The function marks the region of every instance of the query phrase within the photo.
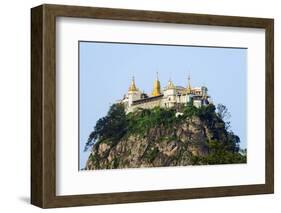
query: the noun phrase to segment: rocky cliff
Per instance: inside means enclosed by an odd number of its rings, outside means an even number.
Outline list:
[[[239,154],[239,137],[228,131],[224,121],[215,113],[214,109],[209,110],[205,110],[205,114],[196,109],[192,108],[192,112],[185,110],[182,116],[176,117],[175,111],[171,110],[169,112],[158,109],[158,111],[142,111],[129,116],[122,114],[125,124],[122,122],[122,130],[117,124],[116,129],[118,137],[101,135],[101,133],[97,131],[91,136],[89,141],[94,141],[91,145],[91,153],[89,157],[85,168],[86,170],[101,169],[128,168],[153,167],[176,166],[198,165],[207,164],[240,163],[246,162],[246,156]],[[107,120],[112,122],[118,118],[118,122],[120,122],[121,117],[115,117],[111,114],[102,121],[104,126]],[[119,131],[124,131],[121,135]]]

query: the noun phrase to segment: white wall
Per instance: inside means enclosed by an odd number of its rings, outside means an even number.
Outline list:
[[[0,49],[1,58],[0,61],[1,72],[0,85],[1,102],[0,107],[0,134],[1,138],[0,159],[1,170],[0,181],[0,206],[1,212],[19,210],[22,212],[37,212],[41,210],[28,204],[29,200],[30,176],[30,101],[30,8],[38,5],[44,2],[37,0],[27,0],[23,1],[7,0],[1,2],[0,11],[1,20]],[[137,211],[178,212],[182,211],[187,212],[201,212],[205,211],[210,212],[253,212],[253,210],[261,211],[276,212],[280,204],[281,193],[280,178],[281,174],[280,165],[281,159],[280,142],[281,137],[280,125],[281,117],[280,110],[275,112],[275,178],[276,182],[274,195],[265,195],[191,200],[147,203],[75,208],[67,209],[70,212],[81,211],[90,212],[94,211],[99,212],[133,212]],[[48,3],[127,8],[136,9],[157,10],[181,12],[202,13],[275,18],[275,59],[280,58],[280,41],[281,19],[280,7],[277,0],[256,1],[234,0],[187,0],[183,1],[179,0],[138,0],[134,1],[126,0],[96,0],[78,1],[72,0],[50,1]],[[275,99],[276,109],[280,109],[281,106],[280,97],[277,92],[281,90],[280,62],[276,59],[275,64]],[[62,212],[66,209],[54,209],[49,212]]]

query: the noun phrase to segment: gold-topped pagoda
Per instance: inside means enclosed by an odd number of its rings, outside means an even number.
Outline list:
[[[171,80],[172,79],[169,79],[168,84],[166,88],[169,89],[175,89],[175,86]]]
[[[131,83],[128,90],[130,92],[134,92],[138,91],[137,86],[136,88],[134,76],[133,77]]]
[[[146,109],[151,109],[155,107],[159,107],[168,108],[175,107],[178,109],[179,105],[186,105],[190,103],[196,107],[200,107],[206,105],[213,102],[207,92],[208,91],[207,87],[203,86],[197,87],[191,87],[190,76],[188,76],[188,82],[186,87],[175,85],[170,78],[166,86],[161,89],[160,81],[157,73],[156,81],[154,81],[153,88],[151,95],[147,94],[143,91],[143,92],[136,87],[135,78],[133,77],[130,84],[127,95],[126,93],[123,99],[117,102],[124,104],[126,113],[133,112],[141,108]]]
[[[160,81],[159,82],[158,71],[157,73],[157,77],[155,81],[154,82],[152,94],[153,97],[161,95],[161,90],[160,92],[161,88]]]

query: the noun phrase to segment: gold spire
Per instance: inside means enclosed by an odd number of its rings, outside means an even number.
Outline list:
[[[160,82],[158,76],[158,71],[157,73],[157,77],[155,81],[154,82],[152,94],[152,96],[157,96],[161,95],[160,88],[161,90]]]
[[[135,83],[134,75],[131,82],[131,83],[128,90],[130,92],[136,92],[137,90]]]
[[[190,74],[188,77],[188,83],[187,90],[187,94],[191,94],[192,86],[191,88],[190,79]]]
[[[175,87],[172,81],[170,80],[172,79],[169,79],[167,87],[167,89],[174,89]]]

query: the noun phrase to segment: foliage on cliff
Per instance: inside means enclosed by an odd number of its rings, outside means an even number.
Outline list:
[[[123,104],[115,104],[110,107],[108,114],[104,117],[98,120],[94,129],[91,133],[87,142],[85,149],[91,149],[91,153],[87,162],[86,169],[132,168],[141,167],[203,165],[215,164],[246,163],[246,154],[241,152],[239,147],[240,139],[231,131],[229,131],[230,124],[222,119],[230,115],[224,105],[219,105],[217,113],[214,105],[210,105],[199,108],[189,105],[180,108],[181,113],[176,116],[177,110],[174,108],[162,108],[156,107],[152,109],[140,109],[132,113],[126,115]]]

